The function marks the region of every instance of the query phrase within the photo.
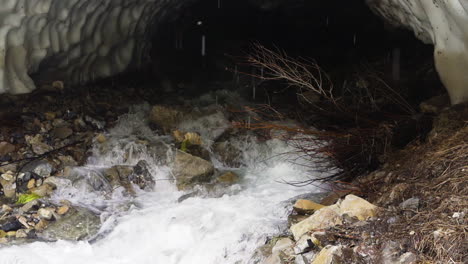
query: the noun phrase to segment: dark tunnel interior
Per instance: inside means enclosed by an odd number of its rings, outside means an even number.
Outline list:
[[[391,27],[369,9],[364,0],[297,1],[278,1],[269,6],[252,0],[226,1],[210,0],[195,2],[181,10],[178,15],[158,24],[153,37],[151,77],[174,87],[166,89],[181,89],[188,93],[192,91],[199,93],[212,88],[214,83],[232,80],[234,71],[250,73],[252,69],[242,63],[244,57],[249,53],[252,43],[259,43],[269,48],[281,50],[293,57],[302,57],[314,59],[330,76],[339,87],[363,64],[380,65],[378,70],[391,77],[395,81],[394,85],[403,85],[408,87],[409,98],[419,100],[429,97],[442,86],[439,81],[432,64],[433,46],[424,44],[415,38],[411,31]],[[429,65],[416,76],[413,69],[420,69],[422,65]],[[273,1],[263,1],[269,4]]]

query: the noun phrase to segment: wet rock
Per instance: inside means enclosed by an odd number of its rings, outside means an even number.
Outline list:
[[[220,161],[228,166],[233,168],[237,168],[241,166],[243,164],[242,159],[242,151],[234,144],[228,141],[223,141],[221,142],[215,142],[212,147],[213,152],[216,158]]]
[[[78,164],[75,159],[71,156],[59,156],[58,159],[59,159],[61,164],[60,164],[62,168],[68,166],[77,166]]]
[[[0,185],[2,186],[5,197],[10,198],[14,198],[16,195],[16,187],[15,176],[13,172],[9,171],[9,172],[0,175]]]
[[[60,126],[55,128],[54,128],[51,133],[54,138],[63,139],[67,138],[73,134],[73,130],[67,126]]]
[[[106,123],[104,121],[100,121],[96,119],[89,116],[85,116],[84,120],[87,124],[88,123],[95,128],[100,130],[103,129],[104,129]]]
[[[224,173],[220,176],[216,178],[216,181],[223,184],[227,184],[231,185],[239,182],[240,179],[238,175],[232,172],[228,172]]]
[[[57,116],[58,115],[54,112],[45,112],[44,115],[45,119],[49,121],[50,121],[54,120]]]
[[[403,245],[395,241],[389,241],[383,246],[383,250],[381,252],[381,262],[385,264],[411,264],[416,263],[417,259],[416,255],[410,252],[407,252],[403,254],[401,253],[405,252],[404,247]]]
[[[197,184],[202,183],[206,183],[210,181],[214,173],[214,167],[212,163],[201,158],[185,153],[181,151],[177,151],[175,159],[173,166],[173,172],[175,176],[176,180],[177,187],[181,190],[190,188]]]
[[[155,105],[152,109],[149,116],[150,122],[156,125],[162,129],[165,133],[169,133],[176,128],[176,127],[181,120],[183,116],[183,112],[173,108],[165,106],[159,105]]]
[[[30,172],[34,173],[39,176],[43,178],[49,177],[53,171],[53,167],[50,163],[45,160],[36,160],[32,162],[31,162],[24,166],[21,170],[22,173]]]
[[[5,204],[3,204],[1,208],[1,212],[4,213],[9,213],[13,211],[13,209],[9,206]]]
[[[264,264],[286,264],[290,263],[288,260],[288,256],[281,252],[276,252],[271,255],[265,260],[261,263]]]
[[[40,208],[37,213],[41,219],[50,220],[53,218],[53,213],[54,213],[52,208]]]
[[[294,264],[310,264],[312,259],[315,257],[315,253],[313,252],[308,252],[308,253],[297,255],[296,256],[294,260]]]
[[[149,166],[147,162],[143,160],[141,160],[133,167],[133,171],[132,173],[128,178],[130,182],[137,185],[140,189],[145,190],[152,190],[154,187],[155,183],[154,179],[149,170]]]
[[[293,208],[297,213],[302,214],[311,214],[316,211],[326,206],[314,202],[309,200],[300,199],[298,200],[297,200],[293,207]]]
[[[44,154],[52,150],[53,148],[47,144],[43,142],[43,136],[39,134],[38,134],[34,136],[25,136],[26,141],[31,147],[34,153],[40,155]]]
[[[70,209],[71,208],[67,205],[64,205],[62,206],[57,209],[57,213],[60,215],[65,215]]]
[[[100,133],[100,135],[99,133],[96,137],[96,141],[101,144],[105,143],[107,140],[106,136],[105,135]]]
[[[310,216],[306,215],[292,214],[291,213],[288,217],[288,225],[291,226],[300,222],[308,218]]]
[[[198,133],[190,132],[189,132],[184,135],[184,139],[183,141],[191,145],[202,145],[202,141],[201,137]]]
[[[34,229],[38,231],[42,231],[46,229],[48,227],[49,223],[50,222],[44,219],[40,219],[40,220],[35,226],[34,224]]]
[[[77,207],[71,209],[68,213],[56,221],[49,224],[47,228],[43,232],[36,234],[41,238],[49,241],[64,240],[71,240],[75,241],[80,240],[86,240],[91,238],[96,235],[99,230],[101,224],[100,217],[92,212],[84,208]]]
[[[23,205],[19,210],[21,214],[24,213],[31,212],[29,211],[37,210],[39,208],[40,204],[41,203],[37,200],[33,200]]]
[[[208,150],[207,150],[203,147],[199,145],[188,145],[185,150],[184,152],[191,154],[191,155],[199,157],[205,160],[210,160],[210,154]]]
[[[302,235],[312,230],[317,229],[324,229],[338,225],[342,225],[342,220],[340,215],[336,211],[329,208],[330,207],[325,207],[315,212],[313,215],[312,215],[304,220],[290,227],[290,229],[293,234],[296,241],[298,241]]]
[[[16,231],[16,238],[32,238],[34,237],[34,233],[32,229],[20,229]]]
[[[38,187],[31,189],[31,193],[33,193],[42,197],[50,196],[53,192],[55,188],[55,187],[48,183],[47,183]]]
[[[341,215],[347,214],[351,217],[355,217],[361,221],[367,220],[369,218],[377,216],[379,209],[380,208],[376,206],[359,197],[350,194],[346,196],[346,197],[342,202],[337,204],[339,211]]]
[[[36,180],[34,179],[30,179],[27,183],[27,189],[31,189],[35,187],[36,185]]]
[[[344,259],[343,248],[342,246],[327,246],[321,250],[319,254],[315,257],[311,264],[337,264],[344,263]]]
[[[149,190],[154,188],[155,183],[154,179],[149,171],[148,165],[146,161],[141,160],[134,167],[130,166],[120,166],[122,165],[112,167],[106,170],[104,174],[106,178],[114,187],[123,186],[130,194],[134,194],[135,192],[131,184],[137,185],[140,189],[145,190]]]
[[[173,157],[173,151],[176,151],[175,150],[172,145],[166,143],[161,141],[154,141],[156,142],[152,142],[147,146],[147,150],[150,155],[153,159],[154,163],[155,163],[162,166],[167,165],[168,165],[169,161],[172,161]]]
[[[0,221],[0,229],[6,232],[13,231],[15,231],[22,228],[23,226],[20,222],[16,217],[12,216],[13,217],[8,217],[1,220]]]
[[[436,114],[440,113],[443,109],[450,107],[450,100],[448,94],[443,94],[445,95],[441,95],[433,97],[421,103],[420,106],[421,112],[431,114]]]
[[[282,238],[278,240],[275,245],[272,249],[272,254],[282,252],[289,256],[294,254],[293,248],[294,242],[289,238]]]
[[[418,260],[417,255],[411,252],[407,252],[400,256],[398,263],[399,264],[416,264]]]
[[[174,130],[172,133],[173,136],[176,142],[181,143],[185,140],[185,136],[184,133],[179,130]]]
[[[97,170],[87,169],[78,168],[66,167],[63,171],[62,177],[59,178],[49,177],[46,181],[50,178],[58,180],[65,180],[62,182],[58,181],[59,185],[65,184],[72,184],[75,188],[82,189],[86,191],[97,191],[112,192],[112,186],[106,178],[104,174]]]
[[[418,198],[413,197],[403,202],[399,205],[400,208],[404,210],[414,210],[414,211],[418,210],[420,202],[420,199]]]
[[[16,149],[14,145],[7,142],[0,142],[0,157],[2,157],[13,152]]]
[[[312,250],[318,246],[319,242],[320,241],[316,241],[316,239],[310,235],[306,234],[305,234],[301,236],[301,237],[295,244],[293,249],[295,254],[303,254]]]

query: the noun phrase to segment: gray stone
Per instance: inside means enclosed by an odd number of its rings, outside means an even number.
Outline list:
[[[51,174],[53,170],[53,166],[48,162],[44,160],[37,160],[32,162],[31,162],[24,166],[21,170],[21,172],[25,173],[26,172],[32,172],[44,178],[49,177]]]
[[[70,128],[66,126],[59,126],[61,127],[56,127],[56,128],[52,130],[52,136],[55,138],[64,139],[72,135],[73,134],[73,130]]]
[[[97,234],[101,225],[100,217],[89,210],[84,208],[76,207],[71,209],[68,213],[56,221],[49,224],[49,226],[42,232],[37,234],[39,238],[41,238],[49,241],[64,240],[70,240],[74,241],[91,239],[93,237]]]
[[[31,147],[34,153],[41,155],[46,153],[52,150],[53,148],[50,146],[42,142],[44,140],[43,139],[42,135],[38,134],[33,137],[31,136],[25,136],[26,140]]]
[[[415,254],[411,252],[407,252],[400,256],[400,258],[398,264],[413,264],[417,263],[417,258],[416,254]]]
[[[53,215],[53,211],[49,208],[41,208],[38,210],[38,214],[41,219],[50,220],[52,219]]]
[[[200,158],[181,151],[177,151],[175,160],[173,166],[173,172],[175,176],[176,180],[177,187],[181,190],[191,188],[197,184],[202,183],[206,183],[210,181],[214,173],[214,167],[212,163]]]
[[[8,154],[9,154],[15,150],[15,146],[7,142],[0,142],[0,157],[2,157]]]
[[[132,185],[133,184],[137,185],[140,189],[145,190],[150,190],[154,188],[155,183],[154,179],[149,170],[147,162],[141,159],[135,166],[114,166],[106,170],[104,173],[105,178],[109,181],[112,186],[115,187],[121,186],[125,188],[125,190],[131,194],[134,194],[135,192]]]
[[[414,210],[414,211],[418,210],[420,202],[420,199],[418,198],[413,197],[403,202],[399,205],[400,208],[404,210]]]
[[[324,229],[338,225],[342,225],[342,219],[340,215],[333,210],[328,207],[325,207],[315,212],[313,215],[312,215],[306,219],[290,227],[290,229],[293,234],[296,241],[298,241],[302,235],[312,230],[320,229]]]
[[[149,118],[151,122],[161,128],[164,132],[169,133],[176,128],[176,127],[182,119],[184,113],[181,111],[171,107],[159,105],[155,105],[151,110]]]
[[[20,213],[24,213],[29,212],[33,210],[35,210],[39,207],[40,203],[38,200],[33,200],[23,205],[20,209]]]

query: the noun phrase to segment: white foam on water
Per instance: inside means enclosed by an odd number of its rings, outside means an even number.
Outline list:
[[[240,183],[232,187],[238,192],[230,192],[218,198],[191,197],[179,203],[178,198],[185,193],[176,190],[173,182],[165,180],[157,181],[153,192],[139,192],[136,198],[122,196],[106,197],[111,201],[103,202],[104,197],[84,192],[74,192],[76,200],[87,200],[86,204],[91,205],[93,201],[103,203],[103,214],[107,214],[107,220],[101,229],[104,237],[95,243],[58,241],[53,243],[37,242],[30,244],[6,247],[0,250],[0,263],[5,264],[34,263],[61,264],[65,263],[76,264],[90,263],[103,264],[194,264],[249,263],[256,248],[264,244],[268,236],[276,235],[286,228],[287,216],[291,206],[285,201],[300,194],[317,190],[310,186],[298,188],[282,183],[282,181],[296,181],[309,176],[306,169],[292,164],[288,160],[289,156],[277,155],[288,151],[289,147],[285,143],[278,140],[271,140],[264,143],[251,144],[245,151],[244,157],[250,160],[242,171]],[[145,152],[145,148],[136,142],[134,156],[130,159],[125,160],[120,156],[127,152],[124,148],[137,139],[153,139],[158,138],[147,126],[142,116],[145,106],[121,118],[119,124],[107,134],[108,142],[113,150],[104,155],[95,148],[95,153],[86,168],[99,168],[123,163],[134,164],[140,159],[151,161],[151,155]],[[153,175],[156,179],[171,179],[170,169],[148,161]],[[116,207],[109,204],[120,202],[137,204],[124,213],[112,214]],[[75,187],[68,186],[68,191]]]

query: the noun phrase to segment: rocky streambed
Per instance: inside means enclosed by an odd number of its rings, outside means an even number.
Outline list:
[[[24,97],[2,97],[0,147],[0,263],[270,263],[413,263],[424,260],[420,251],[428,237],[441,244],[462,237],[456,231],[464,226],[463,185],[452,185],[452,180],[465,177],[463,157],[455,154],[465,152],[466,128],[462,121],[466,110],[448,110],[439,115],[428,145],[410,146],[381,169],[348,184],[295,187],[285,183],[325,176],[312,174],[302,158],[289,143],[295,133],[283,138],[282,132],[269,129],[261,132],[233,127],[233,120],[247,128],[250,121],[258,117],[254,112],[232,110],[235,105],[249,104],[234,93],[222,90],[188,99],[175,95],[160,102],[155,93],[129,89],[98,89],[82,90],[77,94],[66,94],[52,85],[51,90]],[[448,216],[443,222],[436,222],[433,229],[426,219],[419,223],[413,220],[428,216],[431,212],[427,201],[433,201],[443,213],[434,217],[437,221]],[[419,157],[430,157],[415,168],[431,172],[437,180],[433,182],[425,173],[414,174],[411,162]],[[452,158],[454,169],[437,174],[446,159],[430,159],[431,155]],[[463,248],[457,245],[454,257],[463,260]],[[402,175],[415,174],[412,181]],[[438,196],[433,196],[427,189],[436,190]],[[418,151],[418,156],[410,155],[411,151]],[[294,121],[282,120],[288,125]],[[366,196],[369,202],[357,196]]]
[[[59,91],[35,95],[36,102],[29,98],[5,100],[4,122],[0,146],[1,162],[1,182],[0,243],[1,263],[28,263],[32,261],[40,263],[86,262],[93,263],[233,263],[255,261],[253,254],[256,248],[264,244],[267,238],[285,229],[290,205],[289,199],[302,193],[318,192],[314,187],[297,188],[281,182],[290,180],[294,181],[308,176],[307,169],[291,164],[283,154],[292,148],[285,141],[233,128],[231,122],[232,115],[227,109],[231,102],[239,103],[240,98],[229,92],[221,91],[188,101],[180,100],[172,105],[131,102],[121,103],[121,93],[107,91],[114,95],[93,101],[80,101],[80,97],[64,95]],[[50,103],[62,96],[62,104]],[[6,111],[16,107],[17,112]]]

